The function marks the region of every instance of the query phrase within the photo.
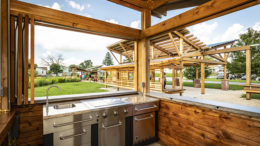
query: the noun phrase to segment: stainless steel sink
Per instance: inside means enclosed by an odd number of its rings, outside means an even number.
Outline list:
[[[54,105],[54,109],[61,109],[72,108],[76,107],[76,105],[72,103],[68,103],[66,104],[60,104]]]

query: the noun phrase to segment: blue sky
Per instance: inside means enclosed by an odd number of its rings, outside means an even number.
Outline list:
[[[118,39],[103,37],[87,34],[73,32],[37,26],[36,31],[35,45],[36,51],[36,63],[43,67],[40,60],[50,54],[55,56],[61,53],[65,59],[64,63],[65,65],[78,64],[84,60],[91,59],[95,65],[101,64],[106,52],[107,52],[106,46],[119,40]],[[68,12],[89,17],[118,24],[136,28],[140,28],[140,19],[141,15],[140,12],[115,4],[106,0],[53,0],[23,0],[23,1]],[[252,27],[255,29],[260,30],[260,5],[259,5],[233,13],[208,21],[187,28],[202,41],[208,44],[234,39],[238,38],[239,34],[245,32],[247,28]],[[172,17],[189,9],[182,9],[184,10],[170,11],[168,12],[167,16],[160,19],[153,17],[152,20],[152,25],[156,24],[162,21]],[[115,59],[113,63],[116,63]]]

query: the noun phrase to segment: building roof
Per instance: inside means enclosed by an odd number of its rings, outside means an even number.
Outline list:
[[[234,44],[237,40],[231,40],[229,41],[225,41],[212,44],[207,45],[211,48],[214,48],[225,45],[230,45]]]

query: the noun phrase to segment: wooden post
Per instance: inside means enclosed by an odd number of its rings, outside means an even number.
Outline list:
[[[116,85],[119,86],[119,76],[120,72],[116,71],[115,74],[116,72]],[[115,88],[118,90],[116,91],[119,91],[119,87]]]
[[[151,71],[152,77],[151,81],[154,82],[155,82],[155,70],[153,70]]]
[[[107,71],[105,71],[105,88],[107,88]]]
[[[183,38],[180,38],[180,53],[182,56],[183,52]]]
[[[180,89],[183,89],[183,61],[181,61],[181,66],[182,68],[180,70],[180,80],[179,78],[180,85]]]
[[[34,104],[34,70],[35,72],[34,67],[34,54],[35,56],[34,49],[34,43],[35,37],[34,39],[35,34],[34,36],[35,31],[34,22],[34,16],[31,16],[31,22],[30,20],[31,28],[31,46],[30,44],[31,49],[30,56],[31,56],[30,63],[30,68],[31,78],[30,76],[31,80],[31,98],[30,103],[33,104]]]
[[[10,45],[10,82],[11,102],[14,103],[15,101],[15,62],[16,58],[15,60],[16,54],[16,36],[15,21],[15,17],[11,16],[10,31],[10,38],[11,36],[10,40],[11,44]]]
[[[162,67],[160,70],[160,81],[161,87],[160,91],[163,92],[164,88],[164,69]]]
[[[204,80],[205,76],[205,63],[201,63],[201,94],[205,94],[205,78]],[[204,60],[204,56],[202,56],[201,59]]]
[[[22,23],[23,21],[22,14],[19,14],[18,19],[18,63],[17,67],[18,65],[17,74],[18,74],[17,81],[18,90],[17,95],[17,104],[20,105],[22,104],[22,88],[23,90],[22,84],[23,86],[22,77],[22,62],[23,46],[23,34],[22,30],[23,32]]]
[[[120,63],[122,63],[122,54],[120,54]]]
[[[199,79],[199,71],[197,65],[196,68],[196,79]]]
[[[23,58],[24,62],[24,83],[23,81],[24,87],[24,103],[27,104],[28,104],[28,86],[29,82],[28,71],[28,60],[29,44],[29,16],[27,15],[25,16],[24,27],[24,60]]]
[[[134,53],[135,51],[134,56],[134,67],[135,65],[134,72],[134,90],[137,91],[139,90],[139,84],[138,80],[139,82],[138,75],[138,67],[139,69],[138,61],[139,63],[138,54],[138,41],[135,41],[134,44]]]
[[[252,50],[248,49],[246,51],[246,85],[250,85],[251,83],[251,51]],[[247,100],[251,99],[251,93],[246,93],[246,98]]]
[[[226,65],[225,63],[224,65],[224,80],[228,79],[227,78]]]
[[[172,68],[172,88],[175,89],[175,77],[176,75],[175,68]]]

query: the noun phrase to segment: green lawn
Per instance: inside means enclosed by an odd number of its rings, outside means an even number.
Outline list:
[[[61,83],[53,84],[51,85],[56,85],[60,87],[61,89],[61,91],[58,90],[60,89],[54,88],[50,89],[49,92],[49,96],[62,95],[78,94],[87,93],[105,92],[107,91],[99,88],[105,88],[105,85],[97,83],[89,82],[71,82],[69,83]],[[46,91],[47,89],[50,85],[46,86],[38,87],[35,88],[35,97],[39,97],[46,96]],[[29,90],[29,96],[30,94],[30,88]]]
[[[259,99],[260,101],[260,94],[251,94],[251,99]],[[242,98],[245,98],[246,95],[244,94],[243,93]]]
[[[205,83],[205,88],[220,89],[221,89],[221,84],[211,83]],[[232,90],[243,90],[243,86],[239,85],[229,85],[229,89]],[[184,84],[184,86],[193,87],[193,82],[184,82],[183,86]],[[167,85],[171,85],[172,83],[173,82],[169,81],[168,80]]]

